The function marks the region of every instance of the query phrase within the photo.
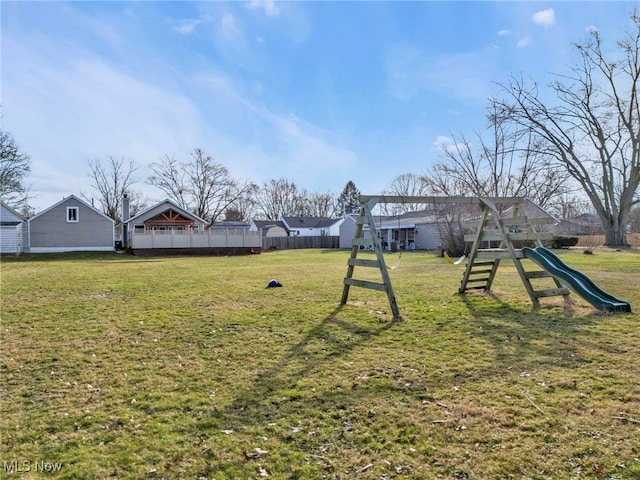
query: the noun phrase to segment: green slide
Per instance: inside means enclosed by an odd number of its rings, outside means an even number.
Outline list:
[[[522,250],[526,257],[532,260],[542,268],[550,273],[562,283],[568,286],[597,309],[614,312],[631,312],[631,307],[629,303],[619,299],[604,291],[599,287],[586,275],[568,266],[557,256],[552,252],[544,247],[532,248],[525,247]]]

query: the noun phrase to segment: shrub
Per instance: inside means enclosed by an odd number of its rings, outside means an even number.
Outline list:
[[[555,249],[568,248],[577,245],[578,241],[579,240],[577,236],[557,235],[553,237],[553,239],[545,243],[545,247]]]

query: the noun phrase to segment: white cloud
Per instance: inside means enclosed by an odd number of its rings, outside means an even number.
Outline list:
[[[434,141],[433,146],[438,150],[444,151],[452,145],[453,145],[454,141],[451,137],[444,136],[442,135],[438,135]]]
[[[551,26],[555,23],[555,13],[553,7],[548,9],[536,12],[532,17],[532,19],[535,23],[546,27]]]
[[[527,47],[533,43],[533,41],[532,37],[528,36],[522,38],[517,42],[516,46],[519,48]]]
[[[274,17],[279,16],[281,10],[279,5],[275,1],[269,0],[253,0],[246,5],[251,9],[262,10],[267,16]]]
[[[497,32],[498,37],[499,36],[509,36],[513,33],[510,30],[506,29],[502,29]]]
[[[180,34],[187,35],[193,33],[198,25],[202,24],[202,20],[198,19],[190,19],[188,20],[184,20],[179,22],[179,24],[173,27],[174,31]]]
[[[3,110],[5,125],[31,156],[33,173],[28,180],[36,197],[34,207],[41,210],[70,194],[89,194],[88,161],[112,156],[130,158],[142,167],[168,154],[184,159],[194,147],[203,148],[226,166],[231,173],[260,183],[271,178],[286,177],[311,190],[320,185],[334,185],[336,171],[349,172],[356,169],[357,155],[340,141],[335,134],[286,112],[274,111],[249,99],[260,85],[247,85],[248,93],[243,90],[243,84],[225,74],[208,69],[199,75],[181,76],[179,72],[165,70],[154,72],[108,61],[77,44],[58,43],[47,37],[16,35],[3,40],[3,55],[14,66],[3,74]],[[145,183],[149,172],[143,167],[136,186],[154,201],[163,195]]]
[[[234,16],[226,12],[222,17],[220,24],[221,29],[222,33],[225,37],[233,37],[237,36],[240,32]]]

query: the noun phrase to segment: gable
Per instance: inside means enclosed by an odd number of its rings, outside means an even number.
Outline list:
[[[193,227],[195,222],[192,218],[188,218],[179,212],[177,212],[173,209],[168,209],[161,213],[144,221],[145,226],[148,228],[159,226],[174,226]]]
[[[149,225],[181,226],[192,225],[203,229],[207,225],[206,221],[197,216],[192,214],[179,206],[170,200],[166,199],[158,203],[150,208],[139,214],[126,220],[125,223],[131,225],[147,225],[147,222],[153,222]]]
[[[54,215],[59,217],[59,213],[63,208],[70,207],[77,207],[79,212],[86,212],[94,221],[98,221],[102,220],[108,222],[112,225],[116,222],[103,213],[76,196],[72,194],[28,219],[30,223],[36,221],[41,217],[46,217],[50,222]]]

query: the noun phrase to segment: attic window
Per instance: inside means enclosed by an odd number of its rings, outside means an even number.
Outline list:
[[[67,222],[74,223],[78,222],[79,220],[79,207],[67,207],[66,211],[67,213]]]

